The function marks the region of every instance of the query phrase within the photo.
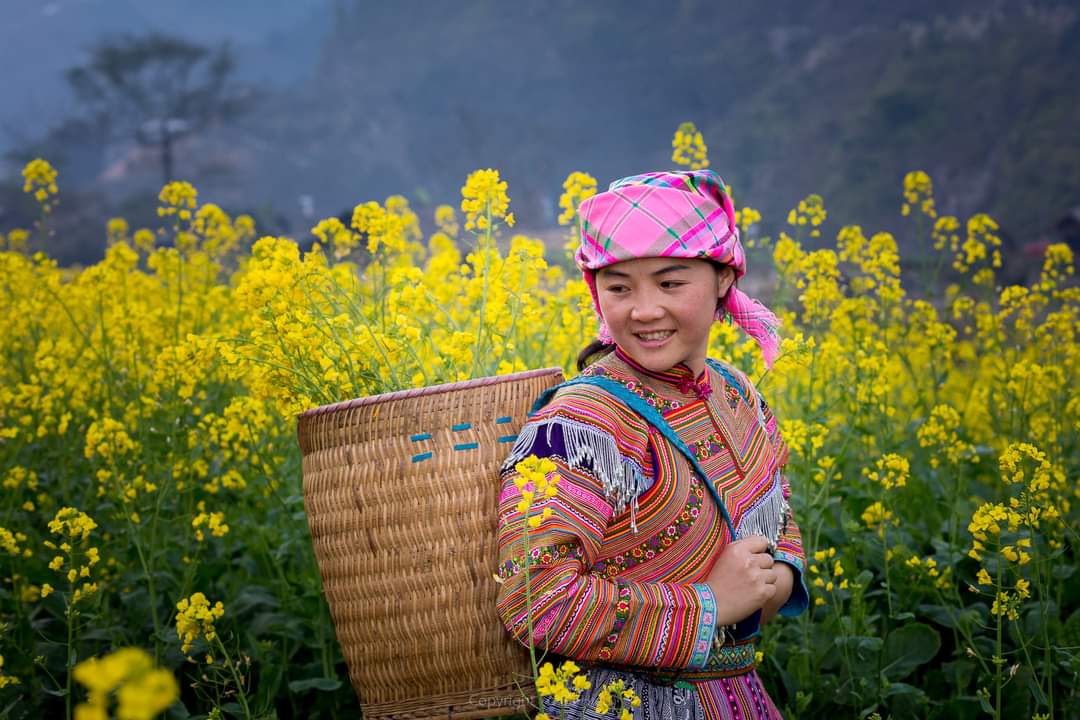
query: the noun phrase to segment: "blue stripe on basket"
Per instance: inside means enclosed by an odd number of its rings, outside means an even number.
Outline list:
[[[413,441],[419,441],[431,439],[431,433],[418,433],[420,434],[415,434],[409,437]]]
[[[517,435],[508,435],[504,436],[500,436],[498,439],[498,442],[503,443],[513,442],[517,439]]]
[[[452,431],[460,431],[472,428],[471,423],[464,423],[454,424],[451,428]]]
[[[454,450],[462,451],[463,450],[477,449],[479,443],[473,442],[471,443],[463,443],[454,445]]]
[[[511,422],[512,418],[509,416],[504,416],[496,419],[495,422],[497,424],[506,424]]]
[[[411,461],[415,463],[431,458],[432,456],[432,452],[421,453],[413,456]]]

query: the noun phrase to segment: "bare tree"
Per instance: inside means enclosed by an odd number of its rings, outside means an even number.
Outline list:
[[[142,145],[156,148],[161,160],[164,182],[173,181],[175,142],[182,136],[200,131],[212,123],[233,117],[247,107],[250,95],[230,87],[229,79],[235,67],[227,43],[213,50],[180,38],[155,33],[138,37],[126,36],[97,45],[91,52],[88,62],[67,72],[68,81],[79,100],[84,103],[94,118],[110,128],[115,136],[132,137]]]

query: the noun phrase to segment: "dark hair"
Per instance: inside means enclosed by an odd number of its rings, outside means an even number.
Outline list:
[[[599,339],[595,339],[591,343],[581,350],[576,361],[577,368],[579,372],[583,370],[589,365],[599,360],[614,351],[616,345],[603,343]],[[737,287],[737,276],[729,288],[725,297],[717,300],[717,311],[725,303],[732,287]],[[718,274],[723,268],[729,266],[709,260]]]
[[[595,339],[579,353],[576,363],[579,372],[589,365],[614,351],[616,345],[603,343],[599,339]]]

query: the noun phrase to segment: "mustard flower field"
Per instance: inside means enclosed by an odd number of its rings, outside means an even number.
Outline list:
[[[24,169],[25,189],[41,206],[36,227],[0,229],[0,564],[0,718],[355,717],[358,708],[324,600],[302,501],[295,415],[308,407],[389,390],[556,365],[573,375],[575,358],[597,330],[588,292],[563,248],[515,232],[509,189],[496,170],[479,170],[466,178],[460,200],[421,220],[401,195],[357,205],[349,223],[330,217],[301,239],[261,237],[250,216],[232,217],[183,181],[161,190],[158,228],[134,228],[119,217],[108,223],[106,258],[89,268],[63,268],[32,248],[47,240],[63,180],[44,159]],[[1080,578],[1076,571],[1080,449],[1080,294],[1068,245],[1051,244],[1028,285],[1002,285],[1003,251],[992,216],[952,217],[937,213],[930,177],[912,171],[897,190],[906,247],[928,259],[908,267],[893,235],[849,225],[824,238],[827,208],[815,194],[798,203],[774,238],[761,235],[761,216],[734,192],[752,277],[766,278],[760,296],[784,319],[782,358],[767,372],[752,342],[731,325],[716,325],[711,353],[748,371],[775,411],[792,454],[788,467],[794,510],[806,541],[811,609],[801,617],[767,625],[760,672],[785,717],[896,718],[1063,718],[1080,716]],[[563,188],[561,223],[573,244],[576,204],[597,191],[595,178],[572,172]],[[691,124],[675,133],[672,163],[686,167],[707,166],[707,150]]]

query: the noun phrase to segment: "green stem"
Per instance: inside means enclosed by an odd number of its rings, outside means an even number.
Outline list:
[[[65,696],[66,716],[67,720],[71,720],[72,716],[72,690],[73,668],[71,661],[74,630],[73,626],[75,613],[71,604],[73,596],[73,583],[69,583],[69,594],[67,612],[67,636],[65,666],[67,670],[66,675],[66,691]]]
[[[159,662],[160,658],[161,627],[157,607],[156,590],[153,576],[141,544],[137,536],[137,531],[130,517],[130,513],[125,513],[125,517],[129,530],[130,537],[138,555],[147,583],[152,621],[154,628],[155,663]]]
[[[995,693],[994,716],[1000,720],[1001,714],[1001,698],[1003,685],[1002,680],[1002,668],[1004,661],[1002,654],[1003,616],[1005,611],[1004,607],[999,607],[999,612],[996,616],[996,626],[995,655],[992,660],[995,667]],[[1000,594],[1002,586],[1003,564],[1000,552],[1000,536],[998,542],[998,559],[996,571],[996,592]]]
[[[250,720],[252,714],[246,696],[240,676],[237,672],[235,664],[231,659],[219,635],[215,634],[215,640],[218,647],[223,655],[226,665],[229,669],[237,688],[237,697],[244,711],[244,716]]]
[[[538,684],[539,673],[534,636],[529,565],[529,547],[528,512],[526,512],[523,521],[522,537],[523,551],[523,570],[525,575],[526,613],[528,636],[528,643],[534,686],[537,692],[537,703],[542,705]]]
[[[338,347],[341,353],[341,357],[345,359],[349,374],[350,382],[354,388],[360,388],[360,383],[356,375],[352,358],[352,354],[346,348],[331,320],[323,313],[318,304],[314,302],[307,283],[302,283],[305,294],[309,301],[309,305],[317,315],[320,321],[325,325],[325,329],[320,329],[324,336],[328,335],[325,330],[329,330],[329,336]],[[339,305],[320,288],[316,288],[319,293],[331,306],[336,312],[340,312]]]
[[[890,567],[887,534],[887,520],[883,516],[881,529],[882,533],[885,585],[885,587],[888,609],[888,619],[894,618],[894,612],[892,600],[890,576]],[[886,630],[889,624],[886,620]]]
[[[488,246],[492,245],[491,202],[486,203],[485,213],[486,221],[485,233],[481,240],[480,253],[483,260],[483,270],[482,275],[483,281],[481,301],[477,323],[477,337],[470,377],[477,377],[477,364],[482,351],[482,344],[488,286],[489,265]]]

